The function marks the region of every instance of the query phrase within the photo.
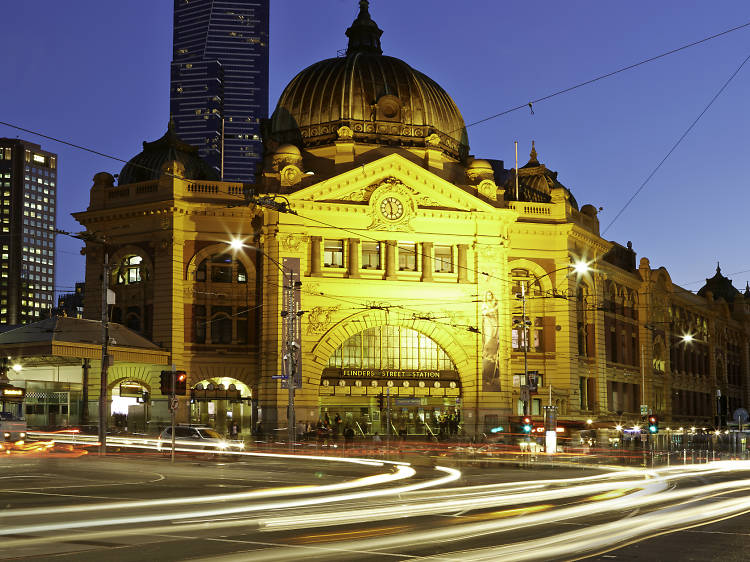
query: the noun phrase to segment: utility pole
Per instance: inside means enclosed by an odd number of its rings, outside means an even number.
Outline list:
[[[522,312],[523,338],[523,349],[524,371],[524,379],[523,381],[528,389],[528,359],[527,355],[528,351],[528,335],[526,309],[526,285],[522,281],[521,286]],[[524,415],[531,415],[530,400],[530,396],[526,395],[524,402]]]
[[[175,436],[176,414],[176,408],[177,404],[176,395],[176,366],[173,362],[171,372],[171,389],[170,393],[169,406],[171,417],[171,462],[174,463],[175,457]]]
[[[278,266],[287,282],[284,286],[284,297],[285,305],[281,312],[281,316],[285,324],[286,340],[284,344],[286,352],[283,356],[286,361],[286,370],[285,374],[288,391],[288,411],[287,418],[289,447],[293,450],[296,439],[295,402],[295,393],[300,366],[297,361],[297,354],[300,348],[301,331],[299,325],[301,311],[299,311],[295,291],[299,289],[301,282],[297,280],[297,273],[292,267],[285,272],[283,268]]]
[[[98,428],[100,448],[100,454],[105,456],[106,452],[107,412],[107,389],[109,360],[108,351],[109,332],[108,321],[108,301],[109,259],[107,247],[104,244],[103,249],[104,256],[103,261],[102,278],[101,313],[102,335],[100,381],[99,412],[99,424]]]

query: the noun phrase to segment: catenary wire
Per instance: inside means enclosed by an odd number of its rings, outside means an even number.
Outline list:
[[[737,26],[657,55],[620,68],[616,70],[559,90],[500,112],[467,124],[464,128],[469,128],[519,110],[524,109],[534,104],[544,101],[605,79],[640,66],[657,60],[723,36],[750,26],[750,21]],[[461,132],[456,130],[451,133]]]
[[[718,91],[672,146],[667,153],[656,166],[610,222],[602,232],[603,236],[624,212],[657,172],[690,132],[702,117],[745,65],[750,58],[749,54],[724,83]]]

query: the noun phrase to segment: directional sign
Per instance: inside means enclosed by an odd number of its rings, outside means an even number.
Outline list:
[[[520,391],[520,400],[525,402],[530,400],[530,391],[528,386],[526,385],[522,385]]]
[[[273,375],[271,378],[274,380],[286,380],[288,377],[285,375]]]
[[[648,415],[648,405],[640,405],[640,413],[643,417],[644,416]]]

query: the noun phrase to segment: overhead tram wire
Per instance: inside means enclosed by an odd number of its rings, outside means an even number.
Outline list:
[[[724,83],[718,91],[673,145],[662,159],[646,178],[606,227],[602,230],[602,235],[606,233],[610,228],[624,212],[671,155],[686,137],[702,117],[750,59],[750,55],[748,55]]]
[[[712,35],[629,65],[591,79],[557,91],[471,123],[467,124],[465,129],[527,107],[588,85],[665,57],[745,28],[750,27],[750,21]],[[0,121],[1,125],[25,132],[87,152],[123,163],[127,163],[130,161],[114,156],[56,137],[3,121]],[[609,228],[630,203],[630,200],[626,205],[608,226],[603,233]],[[155,170],[137,163],[130,163],[136,166],[154,172]],[[466,271],[471,271],[468,267]],[[637,191],[633,198],[637,195]],[[642,190],[643,186],[638,191]]]
[[[465,125],[465,129],[541,102],[632,69],[723,36],[750,26],[750,21],[660,54],[585,81],[519,105],[504,111]],[[1,125],[31,134],[106,158],[127,164],[130,161],[56,137],[4,121],[0,121]],[[650,177],[641,186],[602,233],[606,232],[648,182]],[[747,61],[746,59],[715,97],[716,98]],[[665,158],[666,159],[689,131],[695,123],[694,122]],[[146,166],[131,162],[131,164],[149,171],[156,171]],[[696,122],[714,101],[713,99],[707,107],[696,120]],[[474,272],[481,274],[488,275],[483,272]],[[663,162],[652,173],[656,172]],[[179,179],[185,179],[178,176],[173,176]],[[509,281],[502,279],[505,283]],[[468,271],[474,271],[467,268]]]
[[[649,63],[690,48],[745,28],[750,27],[750,21],[696,41],[687,44],[618,69],[616,70],[559,90],[547,95],[528,101],[516,106],[495,114],[478,120],[465,125],[466,129],[486,122],[519,110],[525,109],[538,103],[572,91]],[[451,133],[461,132],[456,130]]]

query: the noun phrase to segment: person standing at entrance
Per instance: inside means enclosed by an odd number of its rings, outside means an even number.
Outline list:
[[[239,439],[239,431],[240,433],[239,427],[236,421],[233,421],[230,427],[230,439],[235,440]]]
[[[333,428],[334,438],[338,438],[339,435],[341,431],[342,418],[340,417],[339,413],[336,413],[334,420],[334,424]]]

